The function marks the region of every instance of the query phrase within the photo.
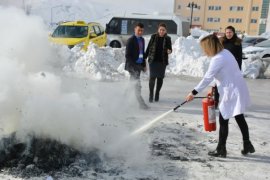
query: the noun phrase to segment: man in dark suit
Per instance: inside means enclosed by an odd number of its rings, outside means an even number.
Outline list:
[[[129,72],[131,81],[135,81],[135,91],[136,97],[140,105],[140,108],[145,109],[149,108],[148,107],[145,103],[141,95],[141,90],[140,75],[141,71],[146,71],[145,52],[144,53],[145,46],[145,42],[143,37],[142,37],[144,30],[144,25],[141,23],[137,23],[134,29],[134,35],[133,35],[129,38],[127,42],[125,55],[126,59],[125,69]]]

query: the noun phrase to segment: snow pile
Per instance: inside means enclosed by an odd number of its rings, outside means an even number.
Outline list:
[[[94,44],[90,44],[88,50],[85,52],[78,49],[72,49],[73,55],[72,55],[74,63],[71,67],[69,63],[65,68],[70,72],[75,72],[75,74],[81,77],[84,77],[95,80],[110,80],[117,81],[129,78],[129,73],[124,70],[125,60],[125,48],[118,49],[114,49],[109,47],[105,47],[99,48]],[[199,44],[199,40],[190,36],[186,38],[182,37],[178,38],[173,45],[173,53],[169,57],[169,64],[166,71],[166,76],[180,76],[182,75],[196,77],[203,77],[207,70],[210,62],[210,58],[204,56]],[[256,57],[252,57],[247,60],[243,60],[242,71],[245,77],[254,79],[262,77],[263,65],[261,61]],[[147,78],[147,73],[143,73],[141,78]],[[201,37],[205,36],[205,34],[202,34]]]
[[[125,49],[115,49],[108,47],[98,48],[95,44],[90,44],[86,52],[81,51],[78,49],[72,51],[77,55],[74,56],[78,58],[75,63],[73,68],[68,68],[74,70],[76,74],[82,77],[85,77],[96,80],[117,80],[126,79],[129,77],[129,73],[124,70],[125,56]],[[190,36],[191,37],[186,38],[182,37],[177,39],[173,47],[173,52],[169,60],[170,63],[167,69],[167,75],[184,75],[198,77],[202,77],[206,71],[208,67],[209,63],[209,58],[203,55],[200,47],[198,41]],[[146,76],[145,74],[142,76]]]
[[[203,30],[199,28],[195,27],[196,28],[191,29],[191,36],[197,38],[199,38],[209,35],[209,32]]]
[[[100,80],[118,80],[122,78],[124,78],[128,76],[128,72],[124,71],[124,66],[125,58],[124,54],[125,49],[115,49],[108,47],[99,48],[94,44],[90,44],[86,53],[82,53],[82,56],[76,61],[74,69],[80,76],[86,77],[90,77],[91,79]],[[81,51],[77,51],[78,54]]]
[[[259,78],[263,76],[263,66],[264,66],[262,61],[259,59],[250,58],[246,60],[243,60],[242,63],[242,72],[244,76],[244,77],[254,79]]]
[[[169,66],[167,68],[167,74],[170,75],[184,75],[196,77],[202,77],[205,73],[206,72],[210,62],[210,59],[205,56],[203,56],[202,51],[197,40],[196,40],[190,36],[190,37],[186,38],[182,37],[178,38],[173,46],[173,52],[170,56],[169,62]]]

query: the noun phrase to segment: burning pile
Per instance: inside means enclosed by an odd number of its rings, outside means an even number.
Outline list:
[[[100,172],[104,172],[101,159],[99,155],[99,151],[95,149],[91,151],[86,152],[82,152],[75,149],[59,142],[58,141],[44,138],[31,137],[28,142],[24,143],[19,141],[14,132],[11,136],[4,138],[0,139],[0,166],[1,170],[5,170],[10,174],[25,178],[35,177],[44,175],[48,174],[54,177],[57,177],[59,172],[63,173],[69,176],[74,177],[83,176],[82,172],[91,169],[96,173]]]

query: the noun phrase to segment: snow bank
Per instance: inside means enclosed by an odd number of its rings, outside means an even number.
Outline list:
[[[105,47],[99,48],[94,44],[90,44],[86,52],[80,51],[79,49],[71,50],[75,53],[74,57],[77,57],[73,66],[68,68],[64,67],[70,72],[74,71],[78,76],[92,79],[97,80],[117,80],[126,79],[129,77],[129,73],[124,70],[125,58],[125,48],[118,49],[114,49],[109,47]],[[190,36],[191,37],[186,38],[182,37],[177,39],[173,47],[173,52],[170,56],[170,63],[167,69],[167,75],[171,76],[182,75],[197,77],[202,77],[206,71],[208,67],[209,63],[209,58],[208,58],[202,54],[198,41]]]
[[[125,48],[118,49],[114,49],[109,47],[98,48],[95,44],[91,44],[86,52],[80,51],[79,49],[71,50],[74,54],[75,59],[73,59],[74,63],[72,67],[67,68],[70,64],[66,66],[66,69],[69,69],[69,72],[74,72],[78,76],[85,77],[90,79],[99,80],[111,80],[116,81],[129,78],[129,73],[124,70],[125,56]],[[178,38],[173,45],[173,53],[169,57],[169,64],[166,70],[166,76],[180,76],[182,75],[196,77],[203,77],[207,70],[210,62],[210,58],[204,56],[199,44],[199,39],[195,39],[191,36],[187,37],[188,38],[182,37]],[[243,60],[242,72],[245,77],[254,79],[262,77],[263,73],[261,73],[263,68],[263,63],[257,57],[253,57],[247,60]],[[147,74],[142,74],[143,78],[147,78]],[[205,36],[207,34],[202,34],[200,38]]]
[[[78,76],[86,77],[91,79],[98,80],[115,80],[126,79],[129,77],[129,73],[124,70],[125,56],[125,49],[115,49],[108,47],[99,48],[95,45],[91,44],[86,52],[81,51],[78,49],[72,51],[76,54],[73,56],[78,58],[75,60],[74,67],[70,68],[65,67],[71,71],[74,70]],[[167,75],[184,75],[198,77],[202,77],[206,71],[209,64],[209,59],[205,56],[203,56],[197,40],[191,37],[187,38],[182,37],[177,39],[173,47],[173,52],[169,59],[170,63],[167,69]]]
[[[100,80],[118,80],[122,78],[128,77],[128,73],[124,70],[124,61],[125,63],[124,53],[125,49],[114,49],[109,47],[99,48],[94,44],[90,44],[86,53],[83,52],[81,57],[76,61],[74,68],[75,72],[76,72],[81,76],[86,77],[90,77],[91,79]],[[75,52],[80,54],[80,51]]]
[[[204,36],[206,36],[210,33],[199,28],[195,27],[196,28],[191,29],[191,36],[194,37],[199,37],[197,38]]]
[[[184,75],[196,77],[202,77],[207,70],[209,63],[210,63],[210,59],[205,56],[203,56],[200,46],[199,47],[198,41],[191,37],[186,38],[182,37],[178,39],[177,39],[174,45],[173,46],[173,52],[170,56],[169,63],[170,63],[167,69],[167,74],[170,75]]]
[[[250,58],[246,60],[243,60],[242,63],[242,72],[244,76],[244,77],[254,79],[259,78],[263,76],[262,70],[263,66],[263,62],[259,59]]]

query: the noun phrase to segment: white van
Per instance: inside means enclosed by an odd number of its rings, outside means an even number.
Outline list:
[[[159,24],[164,22],[167,26],[168,35],[172,38],[172,43],[180,36],[189,36],[189,21],[186,20],[175,15],[156,15],[142,14],[134,13],[130,15],[118,16],[112,17],[108,24],[106,24],[107,41],[107,45],[108,45],[114,48],[120,48],[126,45],[128,39],[134,32],[134,26],[138,23],[144,24],[144,36],[146,39],[156,32]]]

